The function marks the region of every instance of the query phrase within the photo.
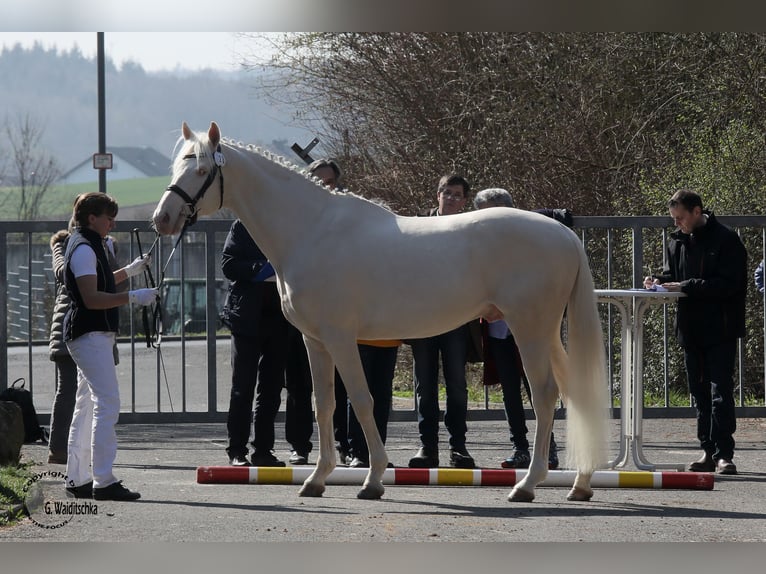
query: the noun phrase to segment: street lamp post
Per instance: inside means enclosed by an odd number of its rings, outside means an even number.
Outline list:
[[[105,115],[105,70],[104,47],[104,32],[97,32],[97,57],[98,79],[98,153],[103,156],[106,152]],[[98,169],[99,175],[99,191],[106,194],[106,170],[102,168]]]

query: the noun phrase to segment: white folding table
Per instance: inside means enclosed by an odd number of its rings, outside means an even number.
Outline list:
[[[621,343],[623,356],[621,371],[621,391],[622,395],[621,408],[620,449],[618,455],[607,463],[609,468],[622,467],[626,466],[631,456],[636,467],[641,470],[669,469],[684,470],[686,466],[682,463],[650,463],[643,454],[642,435],[643,389],[643,320],[646,310],[651,306],[674,302],[686,294],[679,292],[660,291],[641,289],[619,290],[600,290],[595,290],[598,302],[611,304],[618,308],[621,315],[622,331]]]

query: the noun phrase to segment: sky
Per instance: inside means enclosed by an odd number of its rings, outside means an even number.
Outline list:
[[[229,32],[104,32],[104,47],[105,57],[112,60],[118,68],[127,60],[139,64],[148,72],[153,72],[181,68],[191,70],[206,68],[227,71],[237,70],[242,55],[256,49],[265,54],[264,43],[258,44],[251,38],[246,38],[241,34]],[[18,43],[28,49],[38,42],[46,48],[56,48],[61,51],[70,50],[77,45],[82,54],[89,58],[95,58],[97,49],[97,32],[9,32],[1,31],[0,36],[0,47],[10,48]]]

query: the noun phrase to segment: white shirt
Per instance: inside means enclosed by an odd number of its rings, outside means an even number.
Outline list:
[[[95,252],[90,245],[85,244],[81,244],[73,251],[70,261],[70,268],[75,278],[84,276],[97,274],[97,260]]]

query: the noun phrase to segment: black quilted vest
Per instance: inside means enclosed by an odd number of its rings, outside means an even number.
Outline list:
[[[119,315],[117,307],[100,310],[91,310],[85,306],[78,288],[76,280],[70,268],[71,257],[75,249],[82,244],[88,244],[96,254],[97,262],[97,286],[98,290],[112,293],[116,292],[114,277],[100,235],[94,231],[86,228],[77,228],[69,238],[65,256],[65,284],[71,298],[71,304],[64,318],[64,340],[69,341],[89,332],[98,331],[117,331],[119,326]]]

